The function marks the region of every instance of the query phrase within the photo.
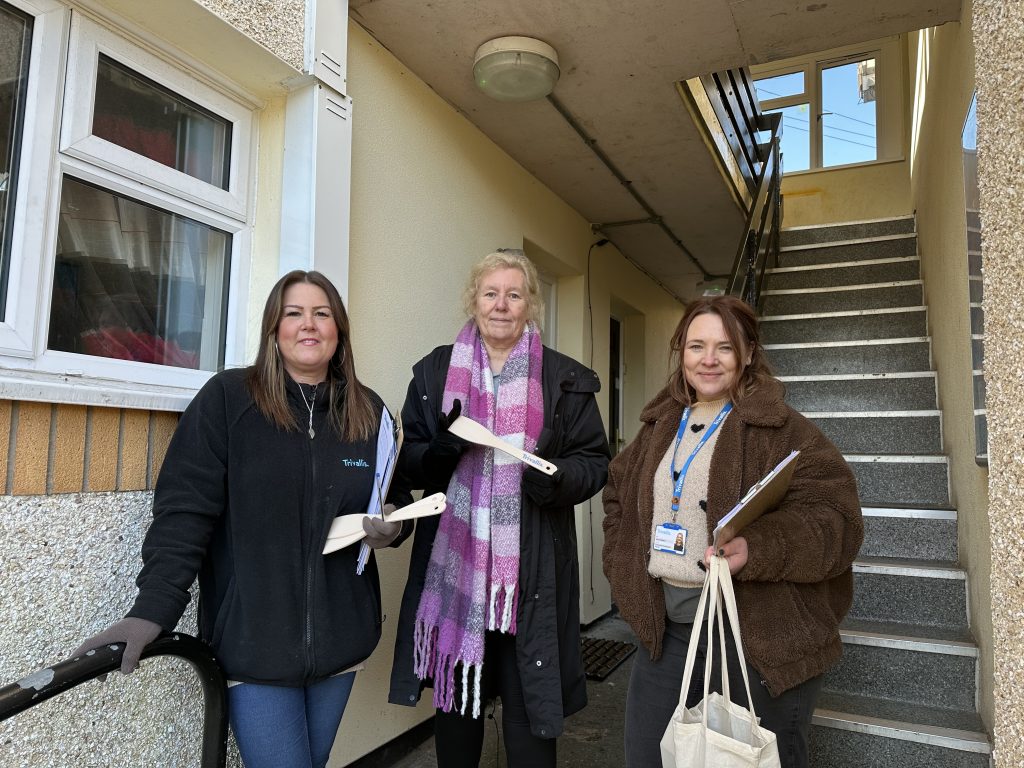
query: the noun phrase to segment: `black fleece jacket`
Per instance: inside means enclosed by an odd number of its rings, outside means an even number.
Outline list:
[[[142,546],[143,567],[137,579],[140,594],[128,615],[148,619],[171,631],[185,610],[193,580],[199,579],[199,633],[210,644],[230,680],[297,687],[330,676],[370,656],[380,637],[380,592],[376,565],[372,556],[362,576],[355,575],[358,546],[351,546],[325,556],[322,552],[332,519],[339,514],[364,514],[369,501],[375,469],[376,435],[362,442],[343,442],[327,424],[327,399],[316,399],[313,417],[316,438],[310,439],[305,429],[283,432],[256,409],[245,382],[246,370],[227,370],[213,377],[198,393],[179,421],[160,472],[154,497],[153,520]],[[287,379],[288,402],[304,428],[310,417],[296,383]],[[375,409],[383,407],[378,396],[370,393]]]

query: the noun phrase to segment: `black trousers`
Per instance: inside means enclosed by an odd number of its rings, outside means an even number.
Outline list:
[[[692,625],[667,621],[662,656],[654,663],[643,647],[639,648],[634,661],[627,695],[625,733],[625,768],[656,768],[661,765],[660,742],[678,702]],[[773,698],[761,682],[759,673],[748,662],[747,667],[754,708],[762,726],[776,733],[782,768],[808,768],[808,737],[811,719],[823,681],[823,676],[815,677]],[[738,659],[731,632],[726,628],[727,666],[731,700],[743,706],[748,706]],[[694,671],[686,701],[687,708],[695,706],[703,696],[704,668],[707,650],[706,630],[701,632]],[[714,640],[714,655],[710,690],[721,692],[720,650],[716,626]]]
[[[508,768],[556,768],[556,740],[532,735],[523,697],[523,690],[516,663],[515,637],[500,633],[488,632],[485,639],[483,694],[486,700],[499,696],[502,706],[502,731]],[[467,706],[467,715],[460,715],[456,706],[449,714],[437,709],[434,722],[435,744],[438,768],[477,768],[480,761],[484,738],[486,717],[473,718]],[[456,669],[456,680],[461,676],[461,671]]]

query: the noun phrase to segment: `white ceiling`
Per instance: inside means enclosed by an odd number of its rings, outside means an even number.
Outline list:
[[[630,0],[349,0],[350,15],[409,68],[521,164],[594,224],[628,221],[650,217],[548,100],[506,104],[486,98],[474,85],[471,69],[476,48],[483,42],[502,35],[526,35],[544,40],[558,51],[562,74],[553,94],[709,274],[730,272],[743,225],[743,218],[676,89],[678,81],[709,72],[781,59],[959,20],[961,0]],[[645,224],[607,229],[616,247],[682,297],[690,296],[703,274],[660,226]]]

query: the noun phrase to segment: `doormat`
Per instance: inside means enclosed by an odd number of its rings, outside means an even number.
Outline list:
[[[590,637],[582,637],[582,649],[586,678],[595,681],[602,681],[609,675],[636,650],[636,645],[629,643]]]

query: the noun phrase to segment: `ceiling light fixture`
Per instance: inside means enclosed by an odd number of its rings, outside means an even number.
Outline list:
[[[476,52],[473,71],[476,84],[485,94],[499,101],[527,101],[541,98],[551,93],[560,75],[557,53],[550,45],[531,37],[510,36],[493,39],[481,45]]]

